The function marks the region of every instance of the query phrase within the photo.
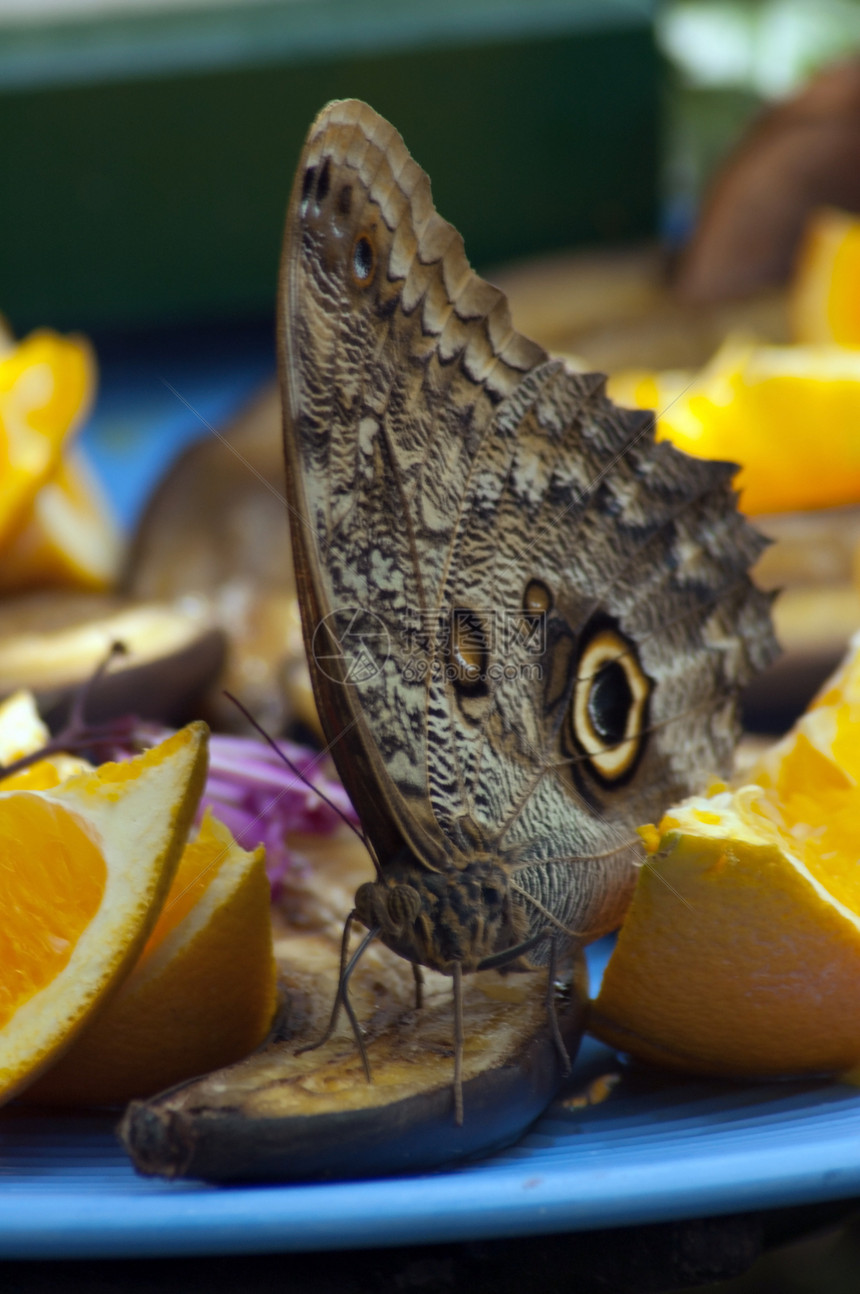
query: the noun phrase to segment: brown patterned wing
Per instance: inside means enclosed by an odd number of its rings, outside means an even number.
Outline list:
[[[280,298],[281,354],[291,529],[303,606],[306,642],[322,722],[343,780],[362,813],[365,827],[383,859],[405,841],[418,857],[440,867],[451,845],[432,812],[428,782],[428,687],[403,668],[426,611],[438,603],[474,454],[498,407],[546,354],[513,331],[504,297],[470,271],[459,234],[433,209],[428,178],[412,160],[397,132],[365,104],[345,100],[326,107],[312,127],[300,162],[287,217]]]
[[[728,465],[700,463],[654,442],[652,422],[609,403],[598,377],[574,373],[513,331],[504,297],[470,271],[459,234],[433,210],[428,181],[393,128],[365,105],[349,101],[329,105],[312,126],[288,213],[282,276],[282,366],[291,524],[309,655],[321,717],[339,769],[382,861],[404,844],[427,869],[460,867],[475,854],[498,857],[510,872],[530,923],[542,910],[567,927],[593,933],[616,918],[629,886],[632,828],[730,756],[738,690],[749,671],[772,653],[768,611],[746,575],[760,542],[735,510]],[[589,883],[570,885],[570,866],[588,869]]]
[[[737,511],[730,482],[734,466],[695,460],[654,439],[653,416],[619,409],[606,398],[601,379],[552,360],[529,374],[497,414],[473,466],[473,485],[453,540],[444,603],[474,611],[473,641],[486,646],[487,687],[447,681],[447,705],[437,705],[433,749],[446,751],[456,776],[471,835],[506,864],[532,933],[548,919],[590,938],[618,922],[626,903],[639,850],[635,829],[717,772],[728,773],[738,733],[738,697],[743,684],[775,655],[768,597],[753,587],[747,571],[764,543]]]

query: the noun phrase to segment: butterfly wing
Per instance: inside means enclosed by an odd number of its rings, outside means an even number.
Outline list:
[[[745,574],[759,543],[735,510],[727,466],[696,462],[654,441],[651,422],[611,405],[594,375],[577,374],[514,331],[503,295],[470,271],[459,235],[433,208],[428,181],[393,128],[363,103],[329,104],[313,125],[301,159],[288,214],[282,270],[281,353],[291,528],[309,659],[321,719],[339,770],[381,861],[405,847],[429,870],[461,866],[475,850],[505,858],[534,915],[549,900],[556,920],[594,931],[616,916],[630,868],[632,826],[657,812],[662,800],[691,786],[702,770],[725,764],[733,742],[737,693],[745,677],[771,650],[767,610]],[[597,759],[588,726],[611,738],[622,732],[618,691],[640,728]],[[589,899],[568,898],[570,865],[590,868]],[[581,679],[600,678],[598,706]],[[632,659],[639,673],[619,677]]]
[[[281,355],[290,518],[309,660],[321,720],[340,773],[380,857],[390,856],[404,841],[423,860],[442,860],[451,848],[431,809],[427,776],[432,719],[426,680],[403,670],[413,636],[445,585],[449,553],[475,449],[500,404],[545,354],[513,331],[503,295],[478,278],[467,265],[460,235],[433,210],[428,178],[411,159],[397,132],[364,104],[348,101],[328,105],[310,129],[289,207],[282,264]]]
[[[468,806],[472,833],[507,864],[532,931],[549,920],[590,938],[618,922],[632,883],[631,864],[640,852],[635,829],[714,774],[728,772],[737,735],[739,690],[775,653],[767,596],[754,587],[747,571],[765,543],[738,512],[731,484],[734,465],[695,460],[654,439],[653,415],[618,409],[604,394],[602,379],[551,360],[528,375],[498,413],[472,469],[477,490],[462,511],[452,546],[446,602],[474,609],[485,634],[491,686],[469,690],[456,680],[447,683],[447,744],[457,755],[461,805]],[[570,867],[581,873],[571,885]]]

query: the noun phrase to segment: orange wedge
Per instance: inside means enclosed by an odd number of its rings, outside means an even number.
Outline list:
[[[744,511],[751,514],[836,506],[860,501],[860,352],[840,347],[758,346],[731,338],[699,374],[627,372],[612,376],[607,387],[612,398],[621,405],[654,409],[658,412],[657,434],[692,456],[737,462],[742,468],[735,479]]]
[[[615,1046],[647,1061],[694,1072],[734,1076],[796,1075],[848,1070],[860,1061],[860,635],[843,666],[791,732],[774,746],[752,771],[754,781],[735,789],[715,787],[710,795],[690,798],[665,815],[658,828],[643,829],[648,855],[593,1010],[592,1031]]]
[[[177,1082],[239,1060],[261,1043],[268,1033],[276,1005],[276,976],[270,916],[270,891],[262,846],[249,854],[236,844],[227,828],[207,813],[196,840],[187,846],[162,912],[132,973],[59,1062],[25,1094],[28,1101],[69,1105],[112,1104],[150,1095]]]
[[[16,346],[0,351],[0,474],[4,483],[0,495],[0,544],[4,544],[23,519],[38,490],[57,467],[64,442],[79,426],[88,411],[95,387],[95,362],[90,346],[81,338],[64,338],[48,330],[35,332]]]
[[[823,208],[814,213],[807,226],[800,249],[790,289],[789,308],[793,336],[797,342],[805,344],[833,343],[850,347],[860,347],[860,217],[832,208]]]
[[[48,790],[0,790],[0,918],[4,935],[0,960],[0,1098],[6,1100],[45,1069],[69,1044],[110,992],[117,987],[135,961],[155,921],[173,877],[206,775],[207,728],[200,723],[189,726],[138,758],[79,774]]]
[[[39,587],[71,587],[97,591],[111,587],[116,582],[123,554],[123,545],[121,533],[99,486],[82,454],[74,448],[68,450],[51,477],[39,489],[5,549],[0,567],[0,593]]]

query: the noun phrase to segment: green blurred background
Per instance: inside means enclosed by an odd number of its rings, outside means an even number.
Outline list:
[[[0,8],[0,173],[6,178],[0,212],[0,277],[3,305],[17,331],[47,319],[57,326],[130,325],[232,317],[271,309],[284,208],[301,144],[314,114],[332,97],[363,97],[396,124],[433,181],[437,204],[462,231],[472,258],[481,265],[573,243],[629,241],[652,233],[657,224],[660,65],[650,0],[434,0],[433,5],[392,0],[251,0],[246,3],[94,6],[70,18],[68,3],[38,22],[39,0]]]
[[[860,45],[858,0],[494,0],[101,0],[0,0],[0,290],[3,306],[16,332],[48,320],[56,326],[121,327],[245,317],[270,311],[284,207],[300,143],[315,112],[331,97],[362,96],[394,121],[433,180],[437,204],[462,230],[473,261],[482,266],[563,246],[632,243],[660,232],[672,242],[684,237],[707,177],[759,105],[792,89],[821,64]]]

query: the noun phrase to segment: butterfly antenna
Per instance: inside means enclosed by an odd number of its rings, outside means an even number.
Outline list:
[[[368,850],[376,865],[375,857],[364,832],[351,821],[341,808],[337,805],[304,774],[296,764],[281,748],[273,737],[269,734],[235,695],[226,690],[222,694],[235,705],[258,733],[269,745],[293,775],[320,798],[357,837]]]
[[[85,716],[88,703],[93,692],[107,672],[111,664],[118,658],[128,654],[128,649],[125,643],[115,639],[92,673],[75,691],[68,719],[68,728],[75,730],[85,727]]]
[[[119,656],[127,654],[127,649],[123,643],[114,641],[91,675],[74,690],[66,722],[61,730],[40,747],[5,765],[0,764],[0,781],[21,772],[44,759],[60,753],[71,753],[82,750],[87,751],[110,744],[122,744],[134,731],[134,720],[126,718],[88,726],[86,719],[86,708],[93,690],[106,673],[111,663]]]

